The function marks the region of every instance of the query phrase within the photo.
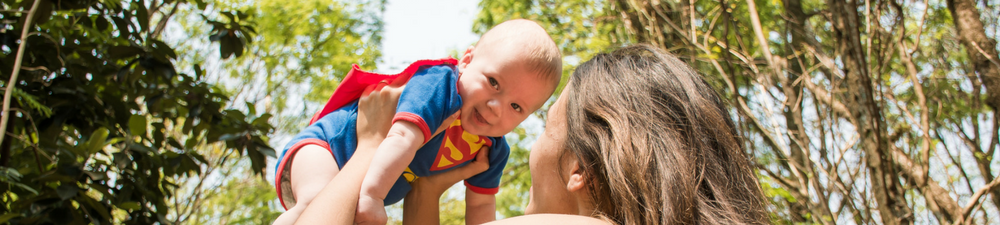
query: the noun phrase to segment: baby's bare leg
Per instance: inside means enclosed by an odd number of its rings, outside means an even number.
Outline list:
[[[315,145],[307,145],[302,147],[291,159],[292,163],[290,172],[292,193],[296,202],[294,206],[278,217],[274,224],[277,225],[289,225],[293,223],[305,209],[312,200],[336,175],[339,171],[336,161],[330,151],[322,147]]]

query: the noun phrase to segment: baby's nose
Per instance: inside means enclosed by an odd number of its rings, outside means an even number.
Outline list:
[[[500,117],[503,110],[502,109],[502,104],[499,100],[495,99],[490,99],[492,100],[487,101],[487,105],[493,112],[495,116]]]

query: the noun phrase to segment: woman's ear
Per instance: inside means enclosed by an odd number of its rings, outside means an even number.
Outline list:
[[[460,71],[464,70],[468,65],[471,61],[473,57],[473,52],[475,48],[475,46],[469,46],[465,52],[464,52],[459,60],[459,64],[458,67]]]
[[[579,165],[579,161],[576,159],[571,159],[569,163],[567,169],[568,167],[570,173],[567,182],[567,190],[571,192],[576,192],[585,189],[587,185],[586,181],[587,181],[586,175],[582,169]]]

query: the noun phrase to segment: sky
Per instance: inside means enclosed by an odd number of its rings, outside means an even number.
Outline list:
[[[472,25],[478,13],[478,1],[460,0],[396,0],[387,2],[386,9],[383,19],[384,25],[382,45],[382,59],[377,66],[377,72],[386,73],[395,73],[400,71],[413,61],[421,59],[435,59],[447,57],[451,52],[464,50],[478,39],[478,35],[472,33]]]
[[[391,0],[386,3],[386,10],[383,16],[384,27],[382,45],[382,57],[375,70],[380,73],[398,73],[413,61],[421,59],[436,59],[450,56],[453,51],[463,51],[478,40],[479,35],[472,33],[472,26],[480,9],[478,5],[479,1],[463,0]],[[543,131],[543,121],[533,114],[521,124],[528,134],[527,143],[533,143],[535,138]]]

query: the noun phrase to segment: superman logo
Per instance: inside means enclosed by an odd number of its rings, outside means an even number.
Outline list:
[[[436,159],[430,169],[432,171],[444,170],[467,161],[474,159],[479,150],[484,146],[492,146],[492,141],[488,138],[466,132],[462,129],[460,120],[456,119],[444,132],[444,139],[441,146],[438,151]]]

